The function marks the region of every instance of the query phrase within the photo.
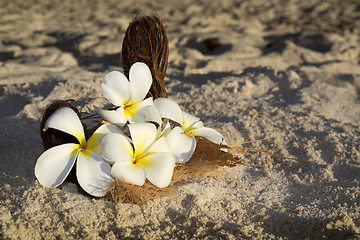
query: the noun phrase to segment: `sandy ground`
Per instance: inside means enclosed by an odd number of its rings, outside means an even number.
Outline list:
[[[360,239],[360,36],[360,1],[282,1],[278,0],[262,1],[188,1],[90,1],[24,1],[2,0],[0,4],[0,137],[1,174],[0,205],[1,239],[59,239],[180,238],[232,239],[236,238],[275,239],[325,238]],[[292,160],[264,154],[240,155],[244,164],[233,167],[221,167],[212,178],[195,178],[178,186],[175,195],[158,198],[143,205],[119,204],[83,195],[75,183],[66,182],[59,188],[47,191],[36,182],[33,171],[36,160],[44,150],[39,132],[39,121],[46,106],[58,99],[72,98],[88,107],[84,110],[92,111],[93,104],[101,107],[107,103],[102,97],[100,85],[103,76],[110,70],[121,70],[121,43],[128,24],[137,14],[151,14],[157,12],[166,23],[170,44],[169,65],[165,82],[169,97],[186,107],[187,111],[202,118],[205,124],[222,132],[231,145],[267,149],[298,160]],[[204,44],[205,39],[216,39],[222,45],[211,52]],[[241,142],[263,138],[267,140],[245,144]]]

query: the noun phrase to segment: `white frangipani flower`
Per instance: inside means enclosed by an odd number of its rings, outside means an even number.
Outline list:
[[[110,134],[104,137],[102,144],[102,154],[105,160],[113,164],[111,171],[112,176],[134,185],[143,185],[146,179],[159,188],[167,187],[170,183],[175,165],[175,158],[171,153],[164,136],[156,140],[157,131],[155,125],[150,123],[135,123],[128,125],[130,133],[131,139],[119,134]]]
[[[158,98],[154,100],[154,105],[158,110],[162,118],[166,118],[171,120],[179,124],[168,133],[166,137],[167,141],[172,152],[175,155],[177,162],[183,163],[189,160],[194,152],[196,147],[196,141],[195,136],[203,137],[217,144],[226,145],[226,141],[220,133],[215,130],[211,128],[205,127],[202,121],[198,118],[192,115],[181,110],[180,106],[174,101],[170,99],[166,98]]]
[[[131,66],[129,73],[129,82],[123,73],[116,71],[112,71],[105,76],[101,85],[104,96],[114,105],[119,108],[115,110],[103,110],[99,108],[95,108],[96,113],[105,120],[121,127],[125,125],[128,122],[132,123],[137,122],[145,122],[144,117],[144,113],[146,106],[153,105],[153,101],[151,97],[144,100],[152,84],[152,75],[147,65],[141,62],[137,62]]]
[[[51,128],[59,130],[74,136],[79,142],[78,144],[72,143],[68,143],[56,146],[45,151],[37,160],[35,167],[35,175],[41,185],[48,188],[55,188],[64,182],[76,160],[76,173],[77,179],[81,187],[90,195],[99,197],[105,195],[108,188],[113,182],[111,175],[111,166],[103,160],[100,153],[101,147],[101,142],[104,136],[110,133],[116,133],[121,134],[121,131],[116,126],[109,124],[104,124],[97,129],[87,142],[86,140],[83,127],[76,113],[70,108],[64,107],[58,109],[50,116],[46,122],[44,130]]]

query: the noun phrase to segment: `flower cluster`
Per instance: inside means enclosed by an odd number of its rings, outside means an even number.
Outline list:
[[[38,159],[35,166],[35,174],[38,180],[44,187],[53,188],[58,186],[65,180],[76,161],[76,176],[81,187],[89,194],[95,196],[104,196],[116,178],[128,183],[138,185],[143,185],[146,179],[159,188],[167,187],[170,183],[176,163],[186,163],[194,153],[196,146],[195,136],[203,137],[215,143],[226,145],[224,138],[215,130],[204,126],[200,119],[181,110],[180,106],[172,100],[167,98],[145,98],[152,84],[152,76],[147,64],[137,62],[130,68],[129,81],[122,73],[115,71],[108,73],[104,78],[101,86],[104,97],[115,106],[115,110],[106,110],[95,108],[96,113],[107,122],[99,127],[86,142],[83,126],[76,113],[70,108],[65,107],[57,109],[46,122],[44,131],[49,128],[56,129],[72,135],[77,139],[78,143],[68,143],[51,148],[44,152]]]

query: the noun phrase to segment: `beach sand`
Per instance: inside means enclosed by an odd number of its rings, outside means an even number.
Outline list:
[[[229,239],[241,238],[264,239],[356,239],[360,237],[360,1],[278,1],[209,1],[136,1],[38,1],[2,0],[0,4],[0,140],[1,173],[0,206],[1,239],[102,239],[137,238],[155,239],[168,238]],[[264,149],[293,159],[252,151],[253,156],[237,154],[243,162],[233,167],[220,167],[209,177],[196,177],[177,185],[172,195],[160,197],[141,205],[126,203],[117,204],[100,198],[92,198],[84,194],[74,183],[66,182],[58,188],[50,190],[42,187],[34,177],[34,167],[37,159],[44,150],[40,136],[40,120],[46,106],[57,100],[72,98],[86,107],[82,110],[92,112],[94,106],[102,107],[108,103],[102,96],[100,85],[105,74],[112,70],[122,71],[121,54],[122,40],[127,27],[137,14],[156,14],[160,16],[167,27],[170,51],[165,83],[169,97],[185,107],[186,111],[201,118],[206,125],[223,133],[228,143],[233,146]],[[259,138],[264,140],[242,144]]]

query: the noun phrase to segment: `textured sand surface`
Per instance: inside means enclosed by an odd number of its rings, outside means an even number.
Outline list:
[[[195,1],[123,1],[14,1],[2,0],[0,4],[0,164],[1,170],[0,209],[1,239],[70,239],[169,238],[230,239],[239,238],[272,239],[329,238],[360,239],[360,1],[275,1]],[[175,100],[189,112],[201,118],[205,124],[222,132],[231,145],[272,150],[276,153],[297,159],[292,160],[266,154],[242,155],[243,165],[219,168],[212,178],[196,178],[177,187],[176,195],[156,199],[141,206],[132,204],[118,204],[84,195],[75,184],[67,182],[55,190],[43,189],[36,180],[33,171],[36,160],[44,150],[39,132],[39,122],[45,107],[55,100],[73,98],[83,105],[88,103],[84,110],[92,111],[94,105],[101,107],[108,102],[101,96],[100,81],[109,70],[121,70],[121,44],[127,25],[138,14],[154,14],[160,15],[166,25],[170,43],[169,65],[165,82],[169,97]],[[221,46],[211,51],[203,44],[206,39],[217,39]],[[241,145],[242,142],[264,138],[265,140]]]

